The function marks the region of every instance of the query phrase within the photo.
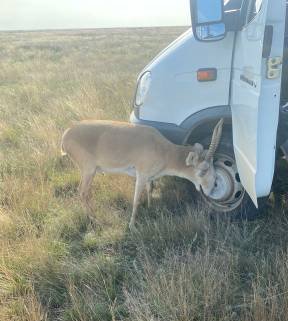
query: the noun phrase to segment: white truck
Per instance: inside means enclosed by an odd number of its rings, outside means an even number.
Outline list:
[[[217,185],[209,197],[202,195],[204,201],[219,212],[241,213],[244,207],[247,216],[254,216],[257,211],[259,199],[267,197],[270,193],[275,169],[275,157],[277,148],[281,146],[284,154],[288,155],[288,143],[285,144],[285,127],[288,116],[288,107],[284,103],[288,101],[287,74],[281,70],[287,68],[287,60],[283,59],[283,53],[288,43],[284,38],[287,0],[195,0],[191,0],[192,27],[172,43],[144,68],[139,77],[134,102],[134,109],[130,118],[131,123],[150,125],[156,128],[171,141],[178,144],[190,144],[198,142],[208,146],[212,128],[220,118],[226,119],[222,139],[215,162],[217,173]]]

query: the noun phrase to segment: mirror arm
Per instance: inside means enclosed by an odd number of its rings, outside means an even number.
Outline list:
[[[224,22],[226,26],[226,30],[227,32],[232,31],[238,31],[242,29],[241,16],[241,10],[239,9],[235,9],[237,10],[233,10],[225,11],[224,14]]]

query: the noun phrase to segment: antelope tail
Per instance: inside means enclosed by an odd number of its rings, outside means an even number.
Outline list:
[[[67,155],[67,151],[66,153],[64,145],[64,140],[65,136],[70,129],[69,127],[67,130],[66,129],[62,136],[61,143],[61,154],[62,156],[66,156]]]
[[[67,154],[64,150],[63,145],[62,143],[61,146],[61,156],[66,156]]]

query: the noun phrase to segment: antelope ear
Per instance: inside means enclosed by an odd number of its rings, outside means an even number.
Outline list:
[[[186,159],[186,164],[187,166],[191,166],[195,165],[195,163],[199,158],[199,156],[197,152],[189,152],[189,153]]]
[[[205,175],[208,171],[210,167],[211,166],[209,162],[205,161],[201,162],[203,163],[200,163],[198,168],[200,172],[199,171],[199,176],[201,177],[205,176]]]
[[[186,159],[186,165],[189,166],[197,166],[199,161],[200,155],[203,153],[204,149],[202,145],[198,143],[197,143],[193,145],[192,150],[188,155]]]
[[[193,147],[200,155],[204,150],[204,149],[202,145],[198,143],[195,143]]]

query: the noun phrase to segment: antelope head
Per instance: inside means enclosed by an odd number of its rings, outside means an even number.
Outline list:
[[[215,186],[216,176],[216,172],[213,163],[213,159],[216,151],[219,145],[221,139],[223,124],[223,118],[217,124],[214,129],[210,145],[208,150],[204,150],[203,146],[199,144],[195,144],[193,147],[193,151],[190,152],[186,160],[186,165],[194,167],[194,179],[195,185],[198,191],[201,187],[205,195],[209,196]]]

